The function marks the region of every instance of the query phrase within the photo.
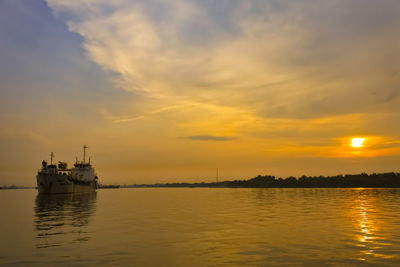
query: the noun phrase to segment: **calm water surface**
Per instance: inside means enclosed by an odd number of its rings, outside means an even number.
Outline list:
[[[236,189],[142,188],[138,189],[103,189],[94,194],[39,196],[35,190],[0,190],[0,264],[5,265],[109,265],[150,266],[176,266],[311,265],[344,265],[348,266],[369,265],[400,265],[400,189]]]

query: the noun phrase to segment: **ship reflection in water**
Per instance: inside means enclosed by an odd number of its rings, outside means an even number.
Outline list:
[[[36,248],[44,248],[62,246],[62,244],[88,241],[92,235],[86,229],[90,221],[90,217],[95,213],[96,207],[96,192],[91,193],[65,194],[46,195],[38,194],[36,198],[34,226],[37,234],[37,241]]]

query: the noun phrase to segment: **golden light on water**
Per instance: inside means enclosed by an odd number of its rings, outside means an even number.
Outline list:
[[[356,148],[361,147],[362,147],[365,140],[365,138],[353,138],[351,141],[351,146]]]
[[[354,228],[357,233],[355,237],[359,242],[358,246],[360,254],[360,260],[364,261],[368,261],[372,259],[382,258],[383,259],[390,259],[398,256],[394,253],[385,253],[385,249],[393,245],[390,241],[390,239],[382,230],[384,228],[383,222],[378,215],[380,211],[377,205],[378,203],[378,199],[375,192],[364,188],[360,188],[355,190],[357,190],[359,194],[358,198],[355,202],[354,211],[354,217],[357,221]]]

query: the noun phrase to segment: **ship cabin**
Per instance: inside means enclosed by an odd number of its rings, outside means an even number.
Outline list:
[[[86,149],[89,148],[85,145],[83,146],[84,152],[83,157],[83,161],[78,161],[78,158],[76,161],[73,168],[69,169],[67,163],[59,161],[57,165],[53,163],[54,154],[52,151],[50,155],[51,159],[51,164],[48,165],[47,161],[45,160],[42,161],[42,169],[38,173],[47,174],[50,176],[57,175],[61,175],[70,176],[71,178],[81,180],[85,182],[89,182],[97,180],[98,178],[95,173],[95,172],[90,163],[90,156],[89,158],[89,162],[86,162]]]
[[[74,173],[77,175],[78,179],[80,179],[84,181],[92,181],[95,179],[95,175],[94,170],[91,165],[89,161],[89,163],[83,162],[77,162],[74,164],[74,168],[72,169],[73,173]]]
[[[70,168],[69,170],[67,164],[68,163],[59,161],[58,165],[54,164],[48,164],[46,160],[43,160],[42,163],[42,169],[38,171],[41,173],[47,173],[51,175],[70,175],[72,174],[72,170]]]

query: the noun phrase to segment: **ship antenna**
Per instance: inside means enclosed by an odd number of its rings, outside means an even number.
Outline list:
[[[86,153],[86,149],[88,148],[84,143],[83,150],[84,148],[83,162],[84,163],[85,163]]]
[[[52,151],[50,155],[51,159],[51,166],[53,163],[54,154]]]
[[[218,182],[219,175],[219,171],[217,167],[216,169],[216,182]]]

